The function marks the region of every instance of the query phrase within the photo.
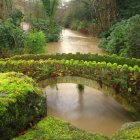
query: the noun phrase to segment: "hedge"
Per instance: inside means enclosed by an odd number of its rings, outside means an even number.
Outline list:
[[[29,124],[30,123],[35,124],[33,123],[37,121],[46,114],[46,108],[43,106],[46,106],[46,99],[43,94],[41,90],[37,88],[34,81],[30,78],[20,73],[12,72],[8,72],[10,73],[0,73],[0,139],[3,140],[8,140],[15,136],[16,135],[21,131],[27,128]]]
[[[95,133],[89,133],[79,129],[73,126],[68,123],[58,119],[50,117],[47,117],[38,123],[34,128],[29,130],[25,135],[18,137],[12,140],[110,140],[106,137]]]
[[[140,122],[130,122],[132,123],[128,123],[124,124],[118,132],[114,134],[111,140],[139,140],[140,138]]]
[[[101,62],[105,61],[106,63],[110,63],[109,62],[113,64],[113,63],[117,63],[118,65],[122,65],[126,64],[130,66],[133,66],[138,65],[140,68],[140,59],[132,58],[133,59],[118,56],[116,55],[106,55],[90,54],[79,54],[81,53],[73,54],[72,53],[66,54],[61,54],[57,53],[59,54],[46,54],[48,55],[44,54],[32,55],[28,54],[22,55],[18,55],[11,58],[9,59],[14,60],[38,60],[43,59],[41,60],[54,59],[59,60],[64,59],[69,60],[73,59],[75,60],[92,61]]]
[[[17,61],[13,60],[4,61],[0,61],[0,68],[1,66],[0,72],[12,71],[21,72],[33,78],[37,81],[44,80],[48,78],[51,78],[61,76],[76,76],[86,78],[97,81],[100,84],[101,88],[103,84],[105,85],[113,88],[116,94],[112,95],[112,96],[122,104],[127,110],[131,112],[139,119],[140,119],[140,68],[137,66],[131,67],[125,64],[126,65],[117,65],[117,63],[112,64],[110,63],[103,62],[76,60],[66,60],[62,59],[64,60],[41,60],[37,61],[31,60],[30,61],[22,60]]]

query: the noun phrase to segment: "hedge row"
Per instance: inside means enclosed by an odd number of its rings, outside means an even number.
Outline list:
[[[46,99],[43,94],[42,91],[37,88],[33,80],[30,78],[20,73],[10,72],[8,73],[0,73],[0,139],[3,140],[8,140],[15,136],[21,131],[27,128],[29,124],[29,123],[33,123],[37,121],[46,114],[46,108],[44,107],[46,104]]]
[[[96,54],[79,54],[81,53],[74,54],[71,53],[67,54],[52,54],[48,55],[44,54],[32,55],[28,54],[20,56],[20,55],[12,57],[12,58],[9,59],[14,60],[38,60],[43,59],[41,60],[54,59],[59,60],[64,59],[69,60],[73,59],[75,60],[92,61],[101,62],[105,61],[106,63],[110,63],[109,62],[113,64],[113,63],[117,63],[118,65],[122,65],[126,64],[130,66],[134,66],[136,65],[140,66],[140,59],[133,58],[133,59],[122,57],[115,55],[104,55],[104,56]]]
[[[125,64],[126,65],[117,65],[117,63],[112,64],[110,63],[103,62],[89,61],[70,60],[66,60],[62,59],[64,60],[49,60],[43,61],[45,60],[36,61],[32,60],[28,61],[22,60],[16,61],[12,60],[6,61],[0,61],[0,70],[1,72],[12,71],[21,72],[28,76],[32,77],[38,81],[43,80],[47,78],[49,78],[61,76],[77,76],[97,81],[100,84],[101,88],[103,84],[108,86],[114,88],[116,95],[112,95],[121,102],[129,111],[133,112],[139,115],[136,117],[140,117],[140,68],[137,66],[131,67]]]

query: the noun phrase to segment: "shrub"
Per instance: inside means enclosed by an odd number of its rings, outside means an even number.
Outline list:
[[[40,31],[41,32],[33,32],[27,33],[27,36],[25,40],[26,52],[33,54],[37,53],[41,53],[45,52],[45,43],[46,45],[45,37],[44,33]]]
[[[113,136],[111,140],[139,140],[140,136],[140,122],[130,122],[132,123],[127,123],[123,125],[119,131],[115,134]]]
[[[1,140],[5,140],[10,139],[16,135],[21,131],[25,130],[28,127],[29,123],[33,123],[37,121],[46,114],[46,99],[43,94],[42,91],[37,88],[35,82],[30,78],[20,73],[11,72],[9,73],[0,73],[0,132]]]
[[[20,10],[16,9],[14,10],[9,14],[9,18],[11,18],[13,23],[14,24],[18,26],[20,26],[20,24],[22,20],[24,15],[23,14]]]
[[[40,20],[35,21],[37,20],[33,20],[32,23],[33,30],[41,31],[45,34],[46,38],[47,43],[48,42],[51,42],[58,41],[60,35],[60,31],[61,31],[60,25],[59,25],[54,21],[53,20],[50,24],[50,21],[46,20],[38,19]]]
[[[0,57],[4,58],[9,57],[10,57],[16,54],[33,53],[40,53],[44,52],[45,48],[45,45],[46,41],[44,33],[40,31],[41,32],[31,32],[27,33],[23,31],[24,30],[20,28],[20,26],[15,23],[13,23],[13,19],[8,18],[5,22],[0,22]],[[17,22],[19,21],[14,21]],[[16,18],[15,20],[17,20]]]
[[[134,59],[122,57],[116,55],[112,55],[106,56],[108,55],[103,56],[96,54],[79,54],[81,53],[73,54],[72,53],[66,54],[61,54],[57,53],[59,54],[46,54],[48,55],[44,54],[40,54],[34,55],[29,54],[28,56],[28,54],[22,55],[18,55],[11,58],[9,59],[14,60],[38,60],[43,59],[41,60],[51,59],[55,59],[59,60],[63,59],[70,60],[72,59],[77,60],[92,61],[101,62],[105,61],[106,63],[110,63],[109,62],[113,64],[113,63],[117,63],[118,65],[122,65],[126,64],[130,66],[133,66],[138,65],[140,68],[140,59],[138,59],[132,58]]]
[[[127,20],[122,21],[113,26],[108,33],[109,34],[106,34],[105,38],[102,39],[100,45],[98,46],[104,49],[110,54],[115,54],[127,57],[131,57],[140,58],[140,24],[140,15],[136,15]]]
[[[9,57],[12,53],[12,51],[15,51],[19,49],[20,49],[21,51],[24,46],[24,42],[25,36],[24,32],[21,28],[17,26],[12,23],[12,19],[10,19],[6,20],[3,24],[3,22],[0,22],[0,51],[1,57]]]

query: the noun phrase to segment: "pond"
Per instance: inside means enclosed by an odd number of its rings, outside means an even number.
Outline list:
[[[105,54],[99,47],[98,49],[99,39],[95,37],[91,37],[84,35],[83,34],[76,31],[73,31],[68,29],[64,29],[61,34],[61,38],[59,42],[49,43],[47,44],[46,49],[47,53],[55,54],[56,53],[74,53],[78,52],[83,53],[92,53],[97,54],[95,53],[101,54]]]
[[[121,105],[116,102],[111,96],[107,96],[107,94],[109,95],[113,94],[113,90],[104,86],[102,90],[96,82],[88,79],[76,77],[60,77],[62,78],[51,79],[41,82],[41,86],[46,88],[44,88],[44,90],[47,95],[47,105],[48,115],[60,118],[69,122],[75,126],[84,130],[101,133],[109,137],[121,127],[121,125],[127,122],[133,121],[128,112],[123,109]],[[84,84],[84,91],[80,92],[77,87],[77,84]],[[51,85],[49,86],[44,87],[46,86],[45,85]]]

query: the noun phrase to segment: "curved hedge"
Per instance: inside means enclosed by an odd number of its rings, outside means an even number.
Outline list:
[[[107,86],[111,87],[115,90],[116,94],[112,95],[115,99],[119,101],[128,111],[133,112],[140,120],[140,68],[137,66],[131,67],[125,64],[123,65],[117,65],[117,63],[112,64],[110,63],[103,62],[76,60],[66,60],[62,59],[64,60],[41,60],[37,61],[31,60],[30,61],[22,60],[14,61],[16,60],[0,61],[0,68],[1,66],[0,72],[12,71],[21,72],[28,76],[32,77],[38,81],[43,80],[49,78],[61,76],[76,76],[86,78],[97,81],[100,84],[101,88],[103,84]]]
[[[118,65],[122,65],[126,64],[130,66],[134,66],[136,65],[140,66],[140,59],[133,58],[133,59],[122,57],[115,55],[106,55],[90,54],[79,54],[81,53],[74,54],[70,53],[68,54],[64,54],[66,53],[61,54],[57,53],[59,54],[40,54],[36,55],[32,54],[18,55],[11,58],[9,59],[14,60],[40,60],[53,59],[60,60],[64,59],[69,60],[73,59],[75,60],[92,61],[101,62],[105,61],[107,63],[117,63]],[[6,60],[8,60],[7,58]]]
[[[34,81],[30,78],[20,73],[10,72],[8,73],[0,73],[0,139],[3,140],[7,140],[13,137],[19,133],[19,131],[23,130],[27,128],[29,123],[33,123],[42,117],[46,114],[46,108],[44,107],[46,104],[46,99],[43,94],[42,91],[37,88]]]

